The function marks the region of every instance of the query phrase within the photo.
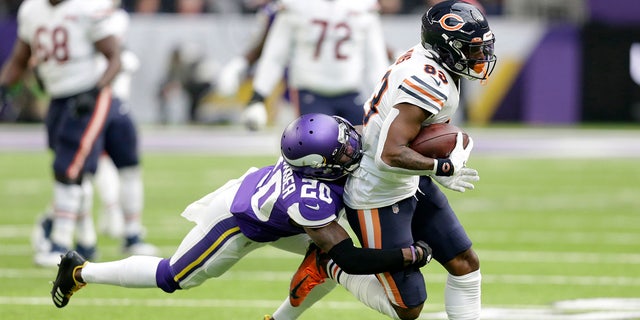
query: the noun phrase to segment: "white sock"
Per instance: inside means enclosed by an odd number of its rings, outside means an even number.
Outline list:
[[[327,272],[330,278],[335,280],[351,293],[360,301],[370,308],[388,316],[394,319],[400,319],[388,298],[382,286],[378,280],[374,275],[353,275],[343,272],[331,259],[327,265]]]
[[[142,178],[140,168],[137,166],[133,167],[127,167],[119,170],[120,182],[120,195],[122,210],[125,217],[125,236],[131,236],[140,235],[143,230],[142,228],[141,217],[144,199]]]
[[[121,238],[124,233],[124,217],[121,206],[120,199],[120,180],[118,171],[110,157],[103,154],[100,158],[97,171],[94,180],[94,184],[101,201],[101,209],[99,221],[99,227],[101,232],[115,238]]]
[[[83,188],[79,185],[70,185],[57,182],[54,185],[54,201],[53,206],[54,210],[51,237],[51,241],[57,245],[70,249],[73,243],[76,220],[80,211],[83,197]]]
[[[481,307],[481,275],[480,270],[478,270],[462,276],[454,276],[449,274],[447,280],[444,294],[445,298],[445,309],[450,320],[475,320],[480,319]]]
[[[84,282],[89,283],[93,283],[106,284],[130,288],[156,288],[156,271],[162,258],[149,256],[132,256],[125,259],[111,262],[97,263],[88,263],[82,268],[81,275]]]
[[[321,284],[314,287],[299,307],[295,307],[290,304],[289,298],[286,299],[274,313],[272,317],[277,320],[293,320],[298,318],[303,312],[309,308],[316,302],[322,299],[328,293],[335,288],[336,284],[334,281],[326,281]]]
[[[103,155],[100,158],[97,171],[95,175],[94,184],[95,182],[96,189],[102,202],[102,207],[106,209],[116,206],[119,207],[119,195],[120,185],[118,172],[114,164],[108,156]]]
[[[97,242],[97,237],[92,215],[93,199],[93,189],[92,182],[90,177],[86,177],[82,182],[83,197],[80,209],[76,223],[76,240],[78,244],[86,248],[95,247]]]

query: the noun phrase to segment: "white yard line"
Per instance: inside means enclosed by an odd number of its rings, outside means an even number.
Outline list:
[[[628,320],[640,318],[640,299],[595,298],[597,299],[586,299],[561,301],[551,305],[527,306],[499,306],[483,305],[482,319],[489,320]],[[129,306],[163,308],[193,307],[204,308],[227,308],[260,309],[274,308],[280,304],[282,300],[242,300],[220,299],[189,299],[172,297],[165,299],[139,299],[77,298],[71,303],[75,306],[83,306],[108,307],[112,306],[123,307]],[[39,306],[52,305],[51,299],[47,297],[16,297],[0,296],[0,305],[34,305]],[[322,300],[313,307],[323,309],[355,310],[367,307],[358,302],[351,302]],[[419,319],[427,320],[447,320],[446,315],[439,306],[426,304]],[[570,309],[563,306],[570,305]]]

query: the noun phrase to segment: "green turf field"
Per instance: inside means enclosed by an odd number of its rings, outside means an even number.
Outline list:
[[[574,304],[579,308],[600,309],[601,316],[588,319],[640,319],[640,167],[638,159],[526,159],[477,157],[471,158],[470,165],[480,170],[481,179],[475,190],[462,194],[449,193],[452,204],[470,235],[481,258],[483,277],[483,303],[488,319],[587,319],[587,316],[559,315],[587,312],[573,309],[562,311],[557,301],[592,298],[634,298],[619,306],[620,300],[600,300]],[[46,207],[51,195],[50,156],[43,152],[1,152],[0,157],[0,284],[0,318],[5,319],[262,319],[263,314],[272,312],[287,295],[289,277],[302,259],[270,248],[254,252],[221,278],[211,280],[199,287],[169,295],[158,289],[126,289],[92,284],[78,292],[65,309],[56,309],[50,301],[49,291],[56,270],[34,268],[29,238],[33,221]],[[274,157],[229,157],[148,153],[144,157],[145,198],[146,202],[145,221],[149,241],[160,246],[165,257],[170,255],[192,225],[179,216],[184,207],[232,178],[240,175],[250,166],[259,166],[271,163]],[[301,319],[386,319],[356,301],[345,289],[339,287],[304,315]],[[424,268],[429,294],[421,319],[443,319],[443,287],[446,276],[441,266],[434,263]],[[98,241],[102,260],[121,259],[119,242],[102,236]],[[613,317],[614,312],[626,310],[627,317]]]

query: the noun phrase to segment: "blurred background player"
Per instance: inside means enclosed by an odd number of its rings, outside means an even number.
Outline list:
[[[234,58],[225,65],[221,70],[216,81],[216,92],[222,96],[228,97],[235,96],[240,88],[242,82],[247,79],[251,70],[255,65],[262,53],[267,36],[279,7],[276,1],[270,1],[259,7],[256,13],[256,17],[257,31],[250,42],[250,47],[242,54]]]
[[[119,99],[121,104],[118,114],[105,130],[105,151],[101,154],[93,181],[101,202],[101,208],[99,212],[98,229],[101,233],[117,239],[123,239],[123,253],[129,255],[133,254],[142,255],[153,255],[158,253],[158,249],[154,246],[143,241],[142,213],[144,197],[142,176],[139,163],[137,131],[130,115],[130,107],[128,103],[130,92],[132,74],[139,68],[139,61],[134,53],[122,47],[121,58],[122,68],[113,82],[112,87],[114,97]],[[50,209],[41,220],[37,223],[33,237],[34,247],[38,250],[46,250],[51,247],[50,230],[54,213]],[[112,14],[111,21],[117,31],[118,39],[122,44],[129,22],[129,14],[119,8],[119,1],[114,1],[114,6],[117,10]],[[96,249],[96,241],[76,245],[76,250],[85,257],[95,259]],[[83,223],[78,225],[79,231],[88,234],[92,233],[93,224]],[[93,195],[92,183],[84,183],[84,187],[86,199],[91,199]],[[90,212],[91,206],[87,205]],[[112,155],[116,160],[115,164]]]
[[[253,93],[249,103],[243,112],[242,120],[249,130],[260,130],[267,124],[267,113],[264,101],[282,78],[285,68],[288,67],[288,81],[290,101],[298,110],[299,114],[318,112],[341,116],[355,124],[361,124],[363,114],[360,96],[361,90],[369,90],[383,74],[388,62],[376,0],[339,0],[335,1],[317,0],[303,2],[288,0],[279,2],[280,7],[268,32],[262,53],[258,62],[253,80]]]
[[[123,239],[123,250],[125,254],[150,255],[158,254],[158,249],[154,246],[143,241],[144,229],[142,223],[142,216],[144,205],[144,192],[138,145],[138,135],[136,126],[131,115],[129,101],[132,77],[139,67],[141,63],[135,54],[123,46],[121,54],[122,69],[112,83],[113,93],[122,103],[119,114],[106,129],[105,148],[106,152],[101,156],[95,178],[95,185],[102,204],[98,221],[99,231],[114,238]],[[112,22],[118,28],[118,38],[123,45],[129,22],[129,16],[127,12],[120,8],[120,0],[114,0],[114,6],[117,10],[113,13]]]
[[[135,288],[159,288],[168,293],[197,286],[210,278],[220,276],[251,251],[269,244],[281,249],[303,255],[312,240],[346,270],[356,273],[370,273],[385,270],[400,270],[423,267],[430,259],[430,250],[425,243],[412,244],[406,247],[387,250],[375,250],[356,248],[345,230],[336,222],[343,208],[342,193],[346,175],[358,166],[361,155],[361,139],[354,127],[342,118],[321,114],[306,114],[295,120],[284,130],[281,140],[281,156],[274,165],[249,169],[242,177],[233,180],[188,206],[181,216],[197,224],[186,236],[172,257],[165,259],[157,257],[133,256],[123,260],[101,263],[88,262],[74,251],[68,252],[62,259],[51,293],[54,304],[60,308],[66,306],[72,294],[88,283],[100,283]],[[328,281],[321,291],[313,290],[322,296],[336,285]],[[301,312],[304,308],[288,308],[290,312]]]
[[[448,159],[434,159],[423,156],[407,147],[424,125],[449,121],[458,108],[460,79],[464,78],[472,80],[487,80],[497,62],[493,49],[495,38],[484,15],[475,7],[465,2],[443,1],[428,9],[422,18],[422,42],[409,50],[391,66],[365,106],[366,112],[363,134],[363,158],[360,166],[347,179],[344,196],[347,219],[364,248],[393,248],[422,239],[433,248],[433,256],[448,272],[444,295],[446,313],[450,320],[479,320],[481,309],[481,278],[479,258],[472,248],[472,243],[445,196],[433,180],[446,188],[460,192],[474,188],[473,182],[479,179],[477,171],[465,166],[474,143],[470,138],[467,147],[462,146],[462,135],[458,134],[457,145]],[[373,276],[354,276],[341,271],[339,266],[331,263],[317,272],[312,268],[299,268],[294,278],[307,279],[326,277],[334,279],[367,305],[394,318],[417,319],[427,297],[424,279],[419,270],[386,273]],[[395,312],[390,314],[378,307],[386,305],[384,300],[393,305]],[[316,274],[305,278],[304,273]]]
[[[10,57],[0,73],[0,85],[11,85],[20,81],[31,60],[42,80],[44,86],[51,99],[46,121],[49,146],[54,153],[53,169],[55,180],[53,191],[53,204],[54,214],[50,231],[51,247],[47,251],[35,253],[34,261],[39,266],[55,266],[66,251],[73,245],[75,236],[76,245],[83,248],[95,247],[96,237],[94,228],[76,228],[76,224],[89,226],[94,224],[90,213],[92,201],[83,185],[88,185],[84,178],[96,170],[99,155],[104,147],[104,129],[117,113],[119,102],[111,99],[111,83],[121,68],[119,42],[110,20],[114,7],[110,0],[83,1],[79,0],[27,0],[21,4],[18,14],[18,37]],[[107,60],[106,64],[98,64],[100,55]],[[67,19],[70,15],[77,19]]]

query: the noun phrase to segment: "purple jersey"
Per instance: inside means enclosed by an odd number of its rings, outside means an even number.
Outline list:
[[[246,176],[240,186],[231,205],[231,212],[235,217],[242,233],[252,240],[261,242],[274,241],[281,237],[290,236],[306,232],[302,227],[321,227],[337,219],[339,212],[344,208],[342,199],[344,180],[334,181],[323,181],[304,177],[294,171],[280,158],[275,165],[262,168]]]

